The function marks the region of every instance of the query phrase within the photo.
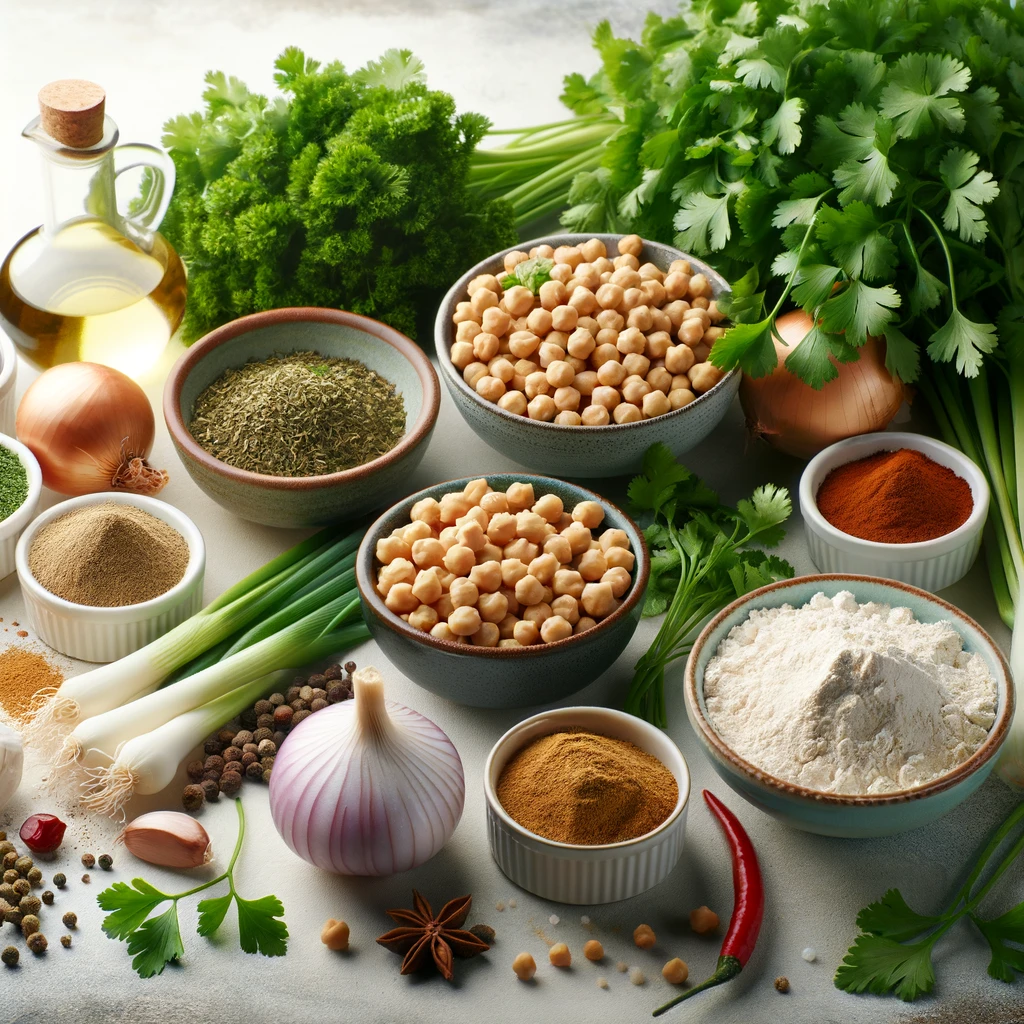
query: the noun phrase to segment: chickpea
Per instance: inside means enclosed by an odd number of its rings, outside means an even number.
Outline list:
[[[578,521],[574,521],[563,530],[562,534],[569,542],[573,557],[578,556],[589,549],[592,538],[591,530]]]
[[[432,605],[442,596],[442,587],[440,579],[435,572],[428,570],[420,570],[411,588],[412,593],[421,604]]]
[[[588,582],[600,581],[608,568],[604,554],[599,550],[590,549],[581,555],[577,564],[577,569],[582,578]]]
[[[585,287],[577,286],[573,291],[568,301],[568,305],[577,310],[578,315],[577,324],[578,328],[579,319],[586,318],[598,308],[596,297],[590,289]]]
[[[608,567],[620,566],[631,572],[635,563],[635,556],[633,552],[623,547],[611,546],[605,550],[605,557]]]
[[[515,596],[521,605],[529,606],[539,603],[543,597],[543,583],[529,573],[515,584]]]
[[[710,934],[718,929],[720,923],[719,916],[706,906],[701,906],[690,912],[689,917],[691,929],[696,933],[700,935]]]
[[[477,383],[482,377],[487,376],[487,368],[486,364],[478,361],[474,361],[467,366],[463,371],[463,378],[469,386],[475,389]]]
[[[621,390],[623,401],[631,404],[638,407],[646,395],[650,394],[652,389],[648,383],[636,374],[626,379],[623,383]]]
[[[609,528],[602,533],[599,539],[599,545],[603,551],[607,551],[609,547],[616,546],[626,548],[628,551],[630,546],[628,536],[623,530],[616,528]]]
[[[528,287],[517,285],[508,289],[504,294],[505,309],[514,317],[526,316],[533,308],[534,295]]]
[[[526,261],[529,257],[526,252],[516,250],[508,253],[504,256],[503,261],[505,272],[510,274],[519,263]]]
[[[670,405],[673,410],[682,408],[694,401],[696,399],[696,395],[688,389],[673,389],[668,396]]]
[[[652,359],[664,359],[667,353],[672,348],[672,338],[670,334],[664,330],[650,332],[646,337],[646,344],[645,353]]]
[[[639,289],[642,279],[637,270],[628,266],[623,266],[616,269],[612,274],[611,283],[617,285],[625,291],[631,289]]]
[[[576,375],[587,370],[588,365],[586,360],[580,359],[571,355],[566,355],[564,361],[573,369],[574,377],[574,381]],[[572,382],[570,382],[570,386],[572,386]]]
[[[456,343],[471,343],[477,335],[482,331],[481,325],[471,320],[464,320],[456,324],[456,335],[455,339]]]
[[[710,299],[713,294],[713,290],[710,282],[704,273],[699,273],[692,276],[690,281],[689,290],[690,294],[695,297],[706,297]]]
[[[626,267],[638,272],[640,264],[638,258],[634,255],[628,254],[620,254],[613,259],[613,268],[616,269]]]
[[[652,317],[650,309],[647,305],[642,304],[636,306],[630,310],[626,319],[626,324],[627,328],[636,328],[643,332],[651,330],[652,324]]]
[[[471,642],[474,646],[491,647],[496,647],[500,639],[500,633],[497,624],[492,622],[483,621],[478,630],[471,635]]]
[[[557,280],[550,280],[541,285],[538,294],[542,308],[550,312],[564,304],[567,297],[567,293],[564,284]]]
[[[531,310],[527,317],[527,330],[538,336],[545,336],[552,328],[552,318],[550,310],[546,309],[541,306]]]
[[[438,623],[439,619],[436,610],[426,603],[422,603],[410,614],[408,622],[412,627],[424,632],[428,632]]]
[[[571,332],[577,328],[579,316],[578,310],[574,307],[570,305],[563,304],[555,307],[552,311],[552,320],[553,328],[558,331]]]
[[[449,593],[445,592],[433,605],[438,614],[440,620],[446,621],[454,610],[454,606]]]
[[[703,332],[710,328],[710,317],[707,311],[692,303],[691,309],[684,313],[683,322],[690,320],[700,322]],[[699,300],[694,300],[695,303]]]
[[[543,543],[543,553],[552,555],[558,560],[559,564],[566,564],[571,560],[572,556],[568,541],[563,535],[557,533],[547,537]]]
[[[653,309],[660,308],[666,300],[666,291],[662,283],[656,280],[650,279],[643,279],[640,285],[640,289],[644,297],[645,304],[649,307],[653,322]]]
[[[570,355],[580,359],[587,359],[596,347],[594,336],[585,328],[577,327],[568,338],[567,349]]]
[[[514,588],[518,582],[530,573],[527,564],[516,558],[506,558],[501,561],[501,571],[502,581],[505,586]]]
[[[457,546],[461,546],[470,550],[474,553],[474,565],[475,563],[475,553],[481,549],[487,542],[487,537],[479,522],[474,519],[466,522],[458,528],[457,537]]]
[[[513,513],[532,508],[536,501],[532,483],[515,482],[511,484],[505,491],[509,509]]]
[[[608,583],[611,588],[613,596],[617,599],[622,597],[629,589],[632,582],[632,578],[629,572],[623,566],[611,566],[601,578],[600,582]]]
[[[511,322],[511,318],[508,312],[497,307],[491,307],[484,311],[481,321],[482,330],[500,338],[505,335],[509,328]]]
[[[558,359],[548,364],[545,373],[545,377],[552,389],[556,389],[570,385],[575,377],[575,373],[572,367],[562,359]]]
[[[455,312],[453,315],[453,323],[457,325],[463,322],[472,321],[479,324],[481,321],[481,316],[473,307],[471,301],[465,301],[457,303]]]
[[[439,640],[444,640],[452,642],[457,639],[455,635],[448,626],[446,622],[439,621],[436,625],[431,628],[429,632],[432,637]]]
[[[709,391],[723,379],[724,375],[723,371],[710,363],[705,362],[694,366],[689,373],[692,391],[699,394]]]
[[[452,347],[451,354],[452,363],[460,370],[464,370],[467,366],[475,360],[475,348],[473,343],[468,341],[457,341]]]
[[[542,623],[540,630],[542,640],[546,643],[551,643],[568,638],[572,635],[573,628],[572,624],[560,616],[552,613]]]
[[[481,625],[481,618],[477,609],[470,605],[455,607],[448,617],[448,626],[456,636],[471,636],[479,630]]]
[[[529,566],[529,575],[532,576],[542,584],[550,584],[555,573],[560,567],[560,563],[554,554],[548,553],[542,553],[532,560]],[[517,599],[523,599],[517,592]],[[530,604],[535,602],[527,601],[526,603]]]
[[[480,507],[491,517],[497,513],[506,513],[508,509],[508,503],[507,496],[504,492],[496,491],[491,491],[481,497],[480,502]],[[488,537],[490,535],[488,527]]]
[[[514,638],[514,627],[519,620],[514,614],[506,614],[504,618],[498,622],[499,634],[499,646],[501,640],[509,640]]]
[[[409,559],[411,555],[411,545],[401,536],[392,535],[378,539],[375,548],[376,558],[385,565],[390,563],[397,559]]]
[[[706,362],[710,355],[710,347],[702,343],[697,345],[693,348],[695,363],[698,364]]]
[[[663,332],[669,334],[673,331],[672,322],[670,317],[663,308],[652,309],[652,332]]]
[[[536,352],[541,342],[539,337],[534,332],[527,331],[517,331],[509,336],[509,352],[518,359],[527,359]]]
[[[540,631],[538,626],[535,622],[523,619],[516,622],[513,631],[513,637],[517,642],[523,646],[529,646],[537,643],[540,638]]]
[[[471,296],[480,288],[488,289],[496,293],[500,293],[501,289],[497,279],[494,275],[486,274],[482,274],[472,278],[467,287],[467,293]]]
[[[541,601],[525,608],[522,613],[523,621],[532,622],[540,628],[553,614],[549,603],[545,601]]]
[[[557,389],[553,397],[553,401],[559,415],[564,412],[570,412],[575,413],[579,406],[581,398],[580,393],[574,388],[570,386]]]
[[[531,400],[539,395],[546,395],[550,393],[551,386],[544,371],[538,371],[529,375],[526,379],[525,395]]]
[[[622,303],[620,304],[619,311],[626,314],[635,307],[641,305],[644,300],[643,294],[638,287],[625,289]]]
[[[481,618],[484,622],[499,623],[503,621],[508,614],[508,601],[502,594],[495,592],[482,593],[477,604]]]
[[[545,527],[546,521],[541,515],[532,510],[523,510],[516,513],[516,530],[519,537],[536,544],[542,543],[546,535]]]
[[[562,500],[556,494],[547,494],[540,497],[533,505],[531,511],[542,518],[545,522],[554,523],[560,518],[564,509]]]
[[[643,248],[643,242],[637,234],[629,234],[620,238],[618,242],[618,252],[623,255],[631,255],[638,258],[641,253]]]
[[[552,615],[561,618],[572,626],[579,620],[579,608],[578,603],[575,597],[569,594],[561,594],[553,599],[551,603]]]
[[[431,526],[436,525],[440,520],[440,506],[436,499],[432,498],[424,498],[414,504],[411,510],[410,515],[411,520],[424,522]]]
[[[431,528],[427,523],[413,519],[409,524],[397,531],[410,546],[415,544],[416,541],[429,538],[433,540],[433,532]]]
[[[610,361],[621,362],[621,356],[616,345],[608,344],[599,344],[590,357],[590,364],[596,371],[605,363]]]
[[[688,967],[686,963],[677,957],[668,961],[662,968],[661,972],[666,981],[674,985],[681,985],[688,979]]]
[[[497,512],[491,518],[487,528],[486,535],[489,541],[502,546],[510,542],[516,535],[516,520],[513,514],[506,512]]]
[[[604,242],[596,238],[592,238],[578,246],[585,260],[592,262],[606,255],[607,250]]]
[[[555,248],[552,259],[557,263],[567,263],[573,268],[583,261],[583,255],[578,246],[574,246],[563,245]]]
[[[667,395],[672,388],[673,375],[664,367],[657,367],[650,370],[645,378],[647,383],[655,390]]]
[[[490,375],[496,378],[506,385],[510,384],[514,377],[515,371],[513,363],[503,356],[491,361],[489,365]]]
[[[665,356],[665,368],[672,374],[687,374],[695,362],[693,350],[684,343],[669,349]]]
[[[442,564],[446,550],[439,540],[431,537],[417,540],[413,543],[411,552],[413,561],[418,567],[425,568]]]
[[[490,559],[484,562],[479,562],[469,571],[469,581],[477,587],[480,593],[494,593],[500,589],[502,581],[500,560]]]
[[[385,603],[389,610],[398,613],[409,613],[415,610],[419,605],[419,601],[412,592],[412,586],[407,582],[400,582],[390,587],[385,598]]]
[[[479,288],[473,294],[470,300],[470,304],[473,311],[480,315],[488,308],[497,306],[499,301],[497,293],[487,288]]]
[[[637,422],[643,419],[642,410],[637,405],[627,402],[623,402],[614,410],[613,415],[615,422],[619,424]]]
[[[488,375],[484,375],[477,380],[475,387],[476,392],[483,398],[488,401],[496,403],[505,393],[506,389],[504,383],[496,377]]]
[[[444,564],[447,569],[459,576],[466,576],[476,563],[474,551],[470,548],[457,543],[447,550],[444,559]]]
[[[646,347],[646,339],[641,330],[634,326],[626,328],[618,334],[616,345],[617,350],[624,355],[631,353],[643,354]]]
[[[520,609],[520,605],[515,596],[514,588],[503,585],[498,593],[505,598],[508,604],[508,614],[514,616],[518,616]]]
[[[507,391],[498,401],[498,406],[506,411],[515,415],[525,415],[527,411],[528,405],[525,395],[517,390],[515,391]]]
[[[597,370],[597,379],[602,386],[613,388],[618,387],[625,379],[628,374],[625,368],[621,363],[615,362],[606,362]]]
[[[503,548],[493,543],[489,542],[476,552],[476,560],[478,566],[492,561],[501,563],[500,562],[503,557]]]
[[[557,597],[568,596],[578,600],[582,595],[585,582],[578,570],[562,567],[555,572],[551,582],[553,595]]]
[[[458,543],[458,527],[454,526],[444,527],[440,532],[438,539],[446,552],[453,546]]]
[[[581,415],[582,424],[586,426],[603,426],[609,423],[611,418],[608,409],[602,405],[591,405],[584,409]]]
[[[608,386],[601,386],[595,389],[591,397],[592,405],[604,406],[607,410],[612,410],[618,405],[621,400],[620,392],[614,387]]]
[[[651,361],[647,356],[636,353],[629,353],[623,358],[622,365],[628,377],[634,377],[644,378],[650,369]]]
[[[582,396],[587,397],[591,396],[594,389],[599,385],[599,378],[597,372],[590,370],[586,370],[575,375],[572,385]]]
[[[625,325],[625,318],[615,310],[619,302],[615,302],[615,307],[606,308],[597,314],[596,320],[599,328],[613,330],[617,332],[623,329]],[[610,286],[616,288],[619,286]],[[621,296],[619,300],[621,303]]]
[[[546,370],[553,362],[562,362],[566,360],[566,351],[561,346],[549,341],[542,343],[538,351],[538,360],[542,368]]]
[[[653,390],[643,398],[641,409],[644,416],[648,418],[654,418],[665,414],[671,411],[672,407],[666,393],[661,390]]]
[[[479,598],[479,589],[469,578],[459,578],[453,581],[449,593],[454,607],[475,606]]]

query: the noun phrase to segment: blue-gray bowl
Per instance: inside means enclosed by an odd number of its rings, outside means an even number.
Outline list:
[[[900,582],[859,575],[832,574],[801,577],[772,584],[749,593],[722,610],[703,630],[692,649],[685,671],[685,696],[688,718],[716,771],[729,786],[758,808],[798,829],[831,836],[859,838],[896,834],[930,823],[955,808],[979,788],[994,768],[998,751],[1008,734],[1015,703],[1014,687],[1006,660],[987,633],[959,609],[927,592]],[[964,764],[928,783],[896,792],[877,795],[840,795],[818,792],[771,776],[737,755],[716,732],[708,719],[703,690],[704,669],[730,630],[747,619],[752,609],[778,607],[786,603],[799,608],[820,591],[830,597],[847,589],[860,603],[875,601],[908,608],[920,622],[949,621],[961,635],[966,650],[981,654],[997,683],[997,717],[983,744]]]
[[[560,480],[528,474],[486,474],[490,486],[503,490],[516,481],[532,483],[536,497],[549,493],[557,494],[568,508],[583,500],[598,501],[605,510],[604,528],[624,529],[636,556],[631,587],[616,610],[591,629],[561,641],[522,648],[494,648],[476,647],[438,639],[410,626],[387,607],[376,588],[378,562],[375,555],[377,540],[410,522],[410,512],[416,501],[463,489],[474,477],[441,483],[408,496],[373,523],[364,536],[356,560],[356,578],[369,631],[383,652],[408,678],[434,693],[466,706],[508,709],[554,702],[586,686],[608,669],[628,644],[639,622],[650,569],[649,555],[640,529],[626,513],[592,491]]]
[[[740,371],[730,371],[716,386],[685,407],[654,418],[631,423],[596,426],[565,426],[515,415],[480,397],[465,381],[450,357],[455,331],[452,319],[457,303],[465,299],[468,282],[480,274],[502,274],[505,254],[539,245],[575,245],[595,236],[610,245],[622,236],[618,234],[580,234],[566,233],[539,238],[513,246],[478,263],[454,284],[441,303],[435,325],[436,355],[444,382],[466,422],[489,446],[540,473],[577,478],[602,478],[639,472],[644,454],[651,444],[661,441],[678,457],[693,448],[712,432],[725,415],[740,385]],[[684,259],[709,278],[716,296],[730,289],[726,280],[703,261],[664,244],[645,240],[640,260],[666,269],[673,260]]]

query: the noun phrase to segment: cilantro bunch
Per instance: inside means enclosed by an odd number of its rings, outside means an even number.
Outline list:
[[[241,800],[236,798],[239,826],[236,845],[226,870],[215,878],[177,894],[166,894],[141,878],[134,878],[131,885],[118,881],[99,894],[97,900],[102,909],[111,911],[103,921],[103,930],[109,937],[126,940],[133,967],[142,979],[161,974],[168,962],[176,961],[184,955],[177,910],[179,901],[227,880],[228,893],[199,901],[198,934],[207,937],[214,935],[224,921],[233,901],[236,905],[240,946],[246,953],[258,953],[273,957],[286,955],[288,928],[281,918],[285,910],[279,899],[272,895],[253,900],[243,899],[235,890],[234,869],[241,849],[245,831],[245,820]],[[153,916],[155,910],[168,901],[171,905],[160,914]]]
[[[648,652],[638,661],[624,709],[661,727],[667,726],[663,677],[667,666],[688,656],[697,631],[706,619],[735,598],[776,580],[790,578],[795,574],[789,563],[752,546],[772,547],[781,542],[792,507],[788,490],[770,484],[757,488],[749,500],[740,500],[734,509],[724,505],[707,485],[677,461],[665,445],[653,444],[644,456],[643,472],[630,483],[628,494],[634,510],[653,519],[643,532],[651,555],[650,577],[643,616],[666,615],[661,627]]]
[[[996,831],[978,858],[969,876],[949,907],[939,914],[926,916],[911,909],[898,889],[891,889],[859,913],[856,922],[862,932],[846,955],[835,976],[835,987],[854,993],[893,994],[908,1002],[932,991],[935,979],[931,956],[938,941],[963,917],[969,918],[985,938],[992,955],[986,972],[993,978],[1010,984],[1024,970],[1024,928],[1024,901],[991,920],[981,917],[977,909],[1004,873],[1024,850],[1024,833],[1019,837],[984,884],[976,888],[990,859],[1024,817],[1024,806],[1022,802]]]
[[[188,342],[236,316],[283,306],[333,306],[372,316],[414,336],[418,322],[431,315],[441,292],[468,266],[515,241],[512,214],[507,204],[473,197],[465,186],[470,157],[489,124],[480,114],[457,113],[451,95],[425,87],[423,65],[408,51],[391,50],[351,75],[337,62],[322,66],[292,46],[277,59],[275,79],[285,96],[272,99],[251,92],[236,78],[213,71],[206,76],[205,111],[169,119],[163,140],[177,168],[176,188],[162,230],[187,263],[189,292],[183,331]]]

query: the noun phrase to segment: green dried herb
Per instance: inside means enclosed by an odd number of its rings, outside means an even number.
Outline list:
[[[189,428],[197,443],[217,459],[243,470],[275,476],[300,477],[327,474],[350,469],[384,455],[396,445],[405,431],[404,400],[393,384],[356,360],[326,357],[310,350],[254,361],[226,372],[200,393]]]
[[[0,521],[5,520],[23,505],[28,495],[27,473],[17,454],[0,444]]]

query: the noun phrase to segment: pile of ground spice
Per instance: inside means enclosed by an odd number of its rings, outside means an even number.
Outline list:
[[[578,845],[595,845],[625,841],[646,834],[661,825],[671,813],[679,796],[675,776],[656,758],[629,742],[574,728],[539,737],[517,752],[506,764],[498,780],[497,793],[502,806],[515,821],[535,834],[555,841]]]
[[[9,646],[0,651],[0,705],[6,714],[17,721],[24,722],[29,718],[35,706],[33,698],[42,690],[52,691],[60,687],[64,680],[61,671],[49,662],[43,654],[25,647]]]
[[[905,448],[876,454],[837,467],[826,476],[816,495],[817,508],[826,520],[842,532],[859,538],[882,543],[915,543],[943,536],[960,527],[970,516],[974,506],[970,485],[952,470],[918,451]]]
[[[173,527],[136,506],[111,502],[80,507],[59,517],[42,528],[34,540],[29,553],[30,570],[37,582],[52,593],[73,603],[97,607],[118,607],[142,603],[167,592],[183,578],[189,559],[189,549],[186,541]]]

